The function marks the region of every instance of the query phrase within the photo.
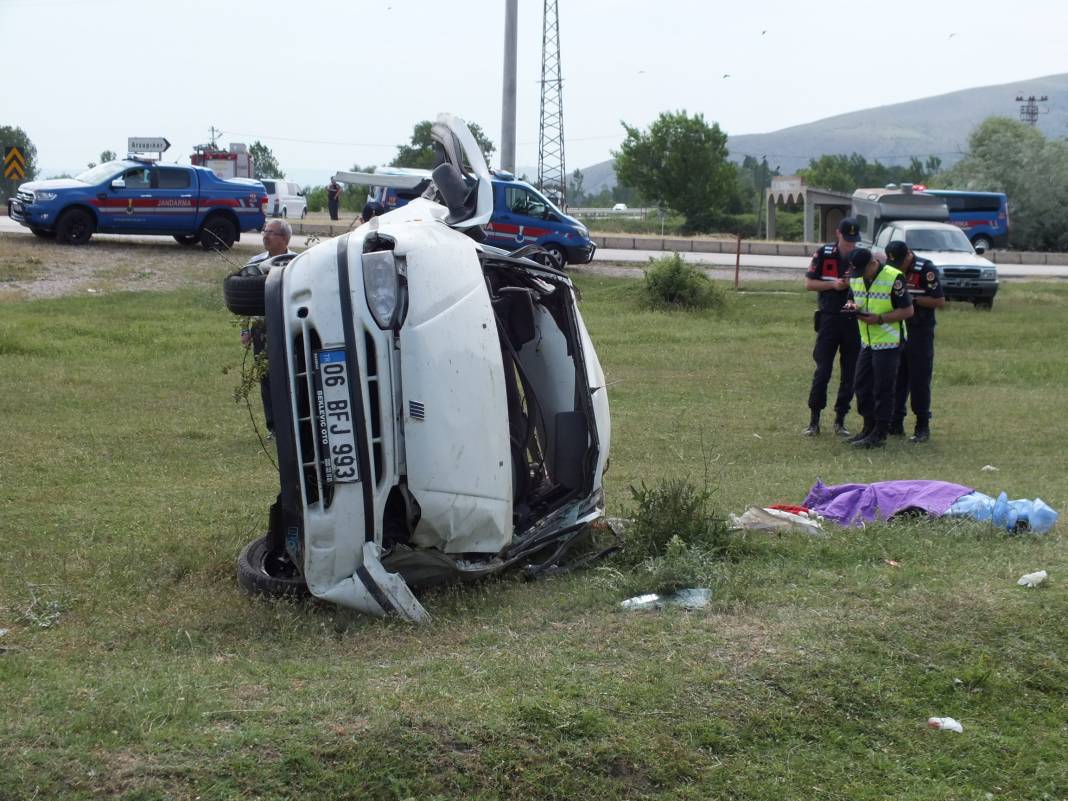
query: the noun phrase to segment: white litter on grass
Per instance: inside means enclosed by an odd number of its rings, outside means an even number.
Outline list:
[[[89,293],[97,293],[98,290],[92,288],[88,288],[86,291]]]
[[[753,433],[752,435],[753,437],[759,439],[757,440],[762,440],[762,437],[757,433]]]
[[[627,610],[644,610],[659,609],[669,606],[673,606],[691,610],[705,607],[709,604],[711,597],[711,590],[707,588],[690,588],[679,590],[671,594],[663,596],[653,593],[632,597],[621,602],[620,606]]]
[[[1020,577],[1017,582],[1018,586],[1031,587],[1035,587],[1044,581],[1048,576],[1047,571],[1041,570],[1027,574]]]
[[[981,471],[991,472],[1000,470],[997,467],[989,464],[982,466]]]
[[[728,516],[730,528],[774,532],[797,532],[820,537],[824,534],[820,516],[814,512],[797,514],[783,510],[767,508],[748,507],[742,515],[736,516],[732,514]]]
[[[0,628],[0,637],[6,636],[9,632],[10,630],[7,628]]]
[[[952,731],[958,733],[963,733],[963,728],[961,723],[951,717],[930,717],[927,722],[928,728],[936,729],[946,731]]]

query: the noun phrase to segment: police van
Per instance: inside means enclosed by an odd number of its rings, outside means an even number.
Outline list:
[[[575,218],[565,213],[535,187],[505,171],[491,170],[493,197],[493,213],[489,222],[483,226],[487,243],[510,252],[534,244],[545,250],[554,265],[562,269],[568,264],[584,264],[592,261],[597,247],[590,238],[588,228]],[[380,203],[387,211],[397,208],[422,195],[431,182],[431,171],[408,168],[385,168],[374,173],[337,173],[335,181],[371,186],[367,201]]]

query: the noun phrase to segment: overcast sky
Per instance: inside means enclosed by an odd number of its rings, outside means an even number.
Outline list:
[[[273,149],[283,169],[299,180],[323,183],[337,168],[387,163],[418,121],[448,110],[481,125],[500,146],[504,0],[349,0],[154,0],[0,0],[4,63],[0,70],[0,124],[21,126],[36,144],[40,164],[47,169],[77,169],[106,149],[124,153],[128,136],[164,136],[173,144],[165,159],[186,162],[194,144],[206,141],[212,125],[224,132],[221,142],[261,140]],[[644,128],[664,110],[700,112],[732,134],[770,131],[832,115],[972,87],[1068,72],[1064,38],[1068,17],[1066,0],[861,3],[810,4],[787,0],[732,2],[669,0],[560,0],[567,170],[605,160],[622,139],[621,119]],[[519,0],[518,133],[518,165],[537,166],[542,0]]]

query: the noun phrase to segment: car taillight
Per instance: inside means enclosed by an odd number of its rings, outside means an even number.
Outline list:
[[[261,198],[260,202],[262,206],[264,206],[268,203],[268,199],[266,195]]]

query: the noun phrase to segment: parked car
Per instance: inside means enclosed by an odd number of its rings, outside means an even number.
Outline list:
[[[206,249],[226,249],[239,239],[242,232],[262,229],[264,222],[264,207],[267,200],[263,185],[259,181],[245,178],[221,179],[205,167],[160,164],[153,161],[129,158],[104,163],[88,170],[71,179],[54,179],[24,183],[18,189],[17,197],[8,199],[8,215],[41,238],[54,238],[61,243],[79,245],[88,242],[94,233],[171,235],[184,246],[200,242]]]
[[[566,273],[527,258],[533,249],[511,253],[486,243],[481,228],[494,213],[494,184],[474,137],[460,118],[442,114],[432,128],[440,159],[423,196],[363,224],[356,230],[279,261],[265,276],[231,276],[223,287],[228,308],[238,314],[264,314],[280,483],[266,534],[247,545],[238,559],[238,578],[245,590],[275,594],[304,593],[375,615],[394,613],[416,622],[428,617],[412,590],[447,581],[485,576],[513,566],[556,560],[604,510],[602,478],[609,455],[610,427],[605,378]]]
[[[623,203],[615,203],[612,208],[613,211],[624,211],[628,210],[627,204]]]
[[[294,217],[302,220],[307,214],[307,204],[304,192],[298,184],[282,179],[265,179],[260,179],[265,188],[267,195],[266,211],[269,216],[287,218]]]
[[[944,198],[913,190],[912,185],[907,184],[899,188],[862,188],[855,190],[851,200],[852,215],[859,223],[862,243],[870,247],[884,226],[897,220],[919,220],[937,222],[948,222],[950,218],[947,204]]]
[[[992,307],[999,285],[996,265],[976,252],[968,238],[961,229],[951,224],[925,221],[895,221],[884,226],[875,240],[875,252],[882,257],[889,241],[903,240],[914,253],[931,261],[940,273],[946,299],[971,301],[976,307],[988,309]]]
[[[490,172],[493,195],[493,213],[484,226],[487,242],[510,252],[534,244],[539,246],[554,266],[562,269],[568,264],[585,264],[593,259],[597,247],[590,238],[588,228],[575,218],[562,211],[534,187],[505,171],[495,170]],[[430,183],[430,171],[407,168],[386,168],[372,173],[339,172],[334,178],[340,182],[372,186],[367,200],[380,202],[387,209],[400,207],[421,195]]]

